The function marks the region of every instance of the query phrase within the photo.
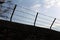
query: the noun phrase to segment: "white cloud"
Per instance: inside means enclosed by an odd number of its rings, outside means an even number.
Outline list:
[[[44,7],[47,8],[51,8],[52,6],[56,7],[60,7],[60,0],[45,0]]]
[[[41,6],[41,4],[36,4],[31,7],[32,9],[33,10],[37,12],[38,12]]]
[[[55,7],[60,7],[60,0],[56,0]]]
[[[53,6],[54,5],[56,1],[54,0],[45,0],[44,8],[45,6],[45,8],[49,8]]]

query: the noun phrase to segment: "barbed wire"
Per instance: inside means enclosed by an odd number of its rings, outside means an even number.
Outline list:
[[[18,7],[28,10],[32,11],[36,13],[38,12],[36,12],[33,10],[25,7],[21,5],[18,6]],[[42,14],[44,13],[38,13],[40,14],[46,16],[48,15]],[[53,18],[55,17],[49,16],[47,17]],[[8,8],[14,10],[12,8],[6,7]],[[15,5],[14,2],[13,5]],[[18,11],[20,10],[15,10]],[[5,3],[7,3],[6,1]],[[4,5],[3,7],[5,7]],[[58,20],[60,20],[59,18]]]
[[[39,13],[39,14],[47,17],[55,19],[54,18],[54,17],[46,15],[42,13]]]
[[[48,16],[42,13],[38,13],[40,14],[44,16],[51,17],[49,18],[53,18],[55,17]],[[23,9],[30,10],[36,13],[38,12],[36,12],[33,10],[23,7]],[[9,7],[5,7],[10,9],[12,10],[13,10],[13,9]],[[20,12],[22,11],[16,10],[14,11],[18,11]],[[20,9],[22,6],[20,7],[19,5]],[[2,6],[4,7],[6,6]]]
[[[41,20],[37,20],[37,22],[39,22],[45,24],[43,23],[51,25],[50,21],[49,23]]]
[[[14,11],[25,13],[30,15],[35,16],[35,15],[22,11],[18,10],[16,10]],[[40,19],[44,19],[44,20],[52,22],[51,20],[44,18],[43,18],[39,16],[38,18]],[[48,16],[44,14],[40,13],[38,14],[51,18],[55,19],[53,18],[55,17]],[[19,15],[15,15],[17,16],[25,18],[32,20],[34,19],[26,17]],[[13,10],[13,9],[9,7],[1,6],[12,10]],[[28,9],[21,6],[20,9],[22,7],[24,9],[29,10],[31,9]],[[42,22],[46,24],[46,22],[41,21],[39,20],[36,21]],[[60,23],[56,22],[54,23],[59,24],[60,24]],[[31,11],[35,12],[32,10],[31,10]],[[59,20],[58,18],[57,20]],[[37,12],[36,11],[36,13],[37,13]],[[23,19],[23,21],[24,21],[24,20]],[[26,20],[26,22],[27,22],[27,21]],[[47,23],[47,24],[48,24],[49,23]],[[49,24],[50,26],[50,23]]]
[[[35,20],[33,19],[25,16],[19,15],[14,15],[20,17],[29,19],[30,20]]]
[[[32,12],[37,13],[37,12],[31,9],[25,7],[21,5],[18,6],[18,7],[28,10]]]
[[[18,7],[20,7],[27,10],[33,11],[33,12],[38,13],[33,10],[28,8],[27,8],[23,6],[18,5],[20,6]],[[42,13],[38,12],[40,14],[51,18],[55,18],[54,17],[46,15]]]
[[[28,18],[20,15],[15,15],[18,16],[23,17],[24,18],[31,19],[33,18]],[[21,11],[24,13],[26,12]],[[33,20],[34,20],[35,19],[33,19]],[[38,19],[38,21],[39,21],[39,20]],[[47,21],[47,20],[46,19],[46,21]],[[40,22],[41,22],[41,21],[40,20]],[[42,22],[43,22],[43,21],[42,20]],[[52,22],[52,21],[51,20],[51,22]],[[47,24],[48,24],[48,23],[47,22]]]
[[[26,20],[26,18],[30,20],[34,20],[34,19],[27,17],[19,15],[15,15],[21,17],[24,19],[25,18]],[[50,24],[50,23],[39,20],[36,21],[47,24],[51,25]]]
[[[50,22],[51,22],[53,21],[42,17],[38,17],[38,19],[41,19],[46,20]]]
[[[24,13],[34,16],[36,15],[33,15],[33,14],[22,11],[17,10],[15,11]]]
[[[21,20],[23,19],[20,20],[16,18],[12,20],[14,20],[15,23],[15,20],[20,22],[21,21],[29,23],[34,23],[31,21]]]

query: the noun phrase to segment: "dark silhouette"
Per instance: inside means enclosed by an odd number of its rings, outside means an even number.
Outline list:
[[[5,1],[6,0],[0,0],[0,4],[3,4]]]
[[[60,40],[60,32],[59,32],[52,30],[44,28],[36,27],[35,25],[35,27],[30,25],[22,24],[10,22],[6,21],[0,20],[0,40]]]

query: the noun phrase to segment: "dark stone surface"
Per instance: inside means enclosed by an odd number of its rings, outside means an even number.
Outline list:
[[[6,21],[0,20],[0,40],[60,40],[60,32],[58,32],[56,31],[43,28],[35,27],[30,25],[20,24]]]

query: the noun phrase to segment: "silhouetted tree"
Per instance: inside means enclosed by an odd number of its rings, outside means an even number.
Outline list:
[[[14,6],[12,2],[13,1],[6,1],[8,2],[4,2],[2,3],[1,1],[0,6],[0,17],[7,18],[9,18],[13,9],[13,5]],[[5,1],[6,0],[4,0],[4,1]]]

